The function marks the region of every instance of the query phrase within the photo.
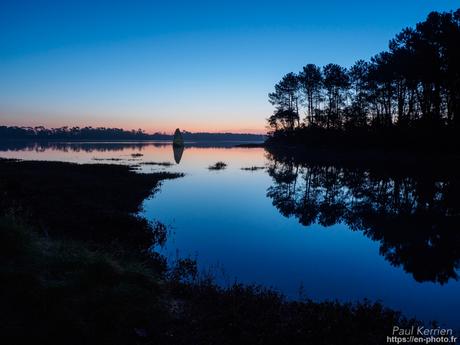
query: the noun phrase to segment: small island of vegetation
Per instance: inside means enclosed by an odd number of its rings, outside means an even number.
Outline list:
[[[222,170],[226,168],[227,167],[227,163],[220,161],[219,161],[214,164],[208,167],[209,170]]]

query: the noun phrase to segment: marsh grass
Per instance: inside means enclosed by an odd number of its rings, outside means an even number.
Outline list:
[[[0,249],[2,261],[9,264],[0,266],[0,275],[3,282],[0,295],[2,332],[0,339],[15,339],[15,343],[25,343],[33,339],[37,343],[55,344],[60,343],[72,344],[83,343],[109,343],[118,344],[124,341],[135,342],[134,328],[141,328],[154,335],[166,314],[160,303],[160,282],[158,273],[141,260],[118,257],[101,249],[94,249],[79,241],[50,239],[39,235],[31,229],[8,217],[1,217],[0,222]]]
[[[136,215],[140,209],[141,203],[155,191],[161,180],[181,177],[181,174],[163,172],[140,174],[134,172],[132,167],[120,165],[98,164],[79,165],[70,163],[29,161],[19,162],[0,160],[0,189],[3,196],[0,200],[0,210],[21,207],[24,221],[53,237],[88,241],[96,245],[122,241],[124,247],[131,247],[136,250],[148,248],[152,241],[151,227],[146,219]]]
[[[123,159],[119,158],[99,158],[96,157],[92,158],[92,160],[97,161],[123,161]]]
[[[143,162],[139,164],[144,165],[152,165],[163,166],[168,167],[173,165],[173,163],[169,162],[159,162],[151,161],[149,162]]]
[[[226,169],[227,165],[225,162],[219,161],[214,164],[208,167],[209,170],[221,170]]]
[[[261,166],[251,166],[249,167],[245,167],[241,168],[241,170],[246,171],[256,171],[265,169],[265,167]]]

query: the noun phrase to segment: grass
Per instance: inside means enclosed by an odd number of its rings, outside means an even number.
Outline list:
[[[144,165],[152,165],[163,166],[168,167],[173,165],[173,163],[169,162],[160,162],[150,161],[148,162],[143,162],[139,164]]]
[[[262,170],[266,168],[262,166],[251,166],[249,167],[245,167],[241,168],[241,170],[248,171],[253,171]]]
[[[29,223],[44,233],[54,237],[68,237],[93,243],[106,245],[110,243],[123,242],[123,246],[138,249],[147,249],[151,241],[151,228],[146,219],[134,215],[139,211],[142,201],[151,195],[159,185],[161,180],[180,177],[180,174],[162,172],[147,174],[138,174],[132,171],[132,167],[116,165],[94,164],[83,165],[55,162],[18,162],[0,159],[0,189],[3,196],[0,201],[0,209],[20,208],[22,217]]]
[[[227,164],[225,162],[219,161],[214,164],[208,167],[209,170],[222,170],[226,168],[227,166]]]
[[[297,302],[288,301],[280,293],[258,286],[235,284],[228,288],[220,288],[210,282],[205,281],[200,283],[186,285],[177,295],[183,303],[176,322],[171,327],[176,339],[181,339],[177,344],[202,344],[206,343],[225,344],[265,344],[269,345],[288,344],[384,344],[387,335],[391,333],[393,325],[404,327],[418,324],[414,321],[405,319],[398,313],[384,307],[378,303],[363,302],[352,304],[346,304],[335,302],[325,302],[319,303],[309,300]]]
[[[119,158],[99,158],[96,157],[92,158],[92,160],[97,161],[123,161],[123,159]]]
[[[134,260],[122,259],[105,251],[92,249],[78,241],[50,239],[37,234],[11,217],[1,217],[0,222],[0,244],[2,262],[8,264],[0,266],[0,273],[3,283],[1,287],[0,302],[2,309],[0,320],[2,327],[0,339],[15,339],[8,344],[17,344],[30,342],[48,344],[60,343],[71,344],[94,343],[102,344],[135,343],[136,339],[135,329],[142,329],[151,334],[156,334],[166,314],[160,299],[161,293],[161,281],[158,274],[138,259]]]

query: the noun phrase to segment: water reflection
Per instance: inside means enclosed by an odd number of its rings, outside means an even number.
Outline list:
[[[159,193],[144,202],[142,215],[152,221],[160,221],[173,229],[162,252],[173,260],[179,255],[197,257],[200,269],[205,271],[218,266],[218,281],[223,284],[235,281],[273,286],[291,298],[297,298],[301,285],[307,297],[317,300],[357,301],[365,298],[382,301],[386,306],[399,310],[409,317],[416,317],[428,321],[433,319],[457,327],[460,323],[460,283],[457,279],[459,263],[459,170],[450,161],[444,168],[438,164],[413,164],[414,158],[405,166],[371,163],[372,157],[360,155],[354,165],[322,154],[297,157],[277,153],[267,154],[263,148],[226,147],[219,143],[187,143],[182,155],[172,149],[172,143],[149,142],[135,143],[28,143],[24,149],[15,150],[18,146],[0,146],[0,157],[36,160],[137,165],[137,172],[167,171],[185,173],[183,178],[164,182]],[[206,168],[220,160],[229,165],[226,169],[216,173]],[[180,157],[180,164],[172,164],[173,160]]]
[[[173,149],[174,161],[175,159],[176,164],[179,164],[181,160],[184,150],[184,146],[180,146],[172,145]]]
[[[88,141],[81,142],[77,141],[48,141],[8,140],[4,141],[0,139],[0,152],[11,151],[17,151],[28,152],[26,151],[43,152],[51,150],[66,152],[101,152],[131,150],[141,150],[150,147],[160,147],[169,146],[173,143],[170,141],[142,141],[138,142],[128,141],[109,141],[105,142],[99,141],[92,142]],[[235,147],[235,145],[247,143],[246,142],[224,141],[218,141],[210,142],[202,141],[200,142],[186,142],[185,145],[189,148],[225,148],[229,149]],[[183,146],[181,151],[173,152],[180,162],[183,150]]]
[[[285,156],[279,157],[273,153],[268,155],[269,164],[268,172],[274,183],[268,188],[267,195],[281,214],[287,217],[295,216],[302,225],[307,226],[317,223],[325,227],[344,222],[352,231],[361,231],[368,237],[380,243],[380,254],[394,266],[401,266],[419,282],[429,281],[443,284],[452,279],[457,281],[460,264],[460,185],[457,175],[444,171],[438,175],[429,170],[415,175],[401,169],[392,169],[351,167],[299,161]]]
[[[103,152],[114,151],[114,152],[126,150],[141,150],[147,145],[153,145],[157,146],[166,145],[169,143],[154,142],[150,143],[136,142],[50,142],[44,141],[40,142],[32,141],[0,141],[0,151],[25,151],[44,152],[50,150],[65,152]]]

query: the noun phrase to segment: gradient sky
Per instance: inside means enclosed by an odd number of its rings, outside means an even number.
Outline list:
[[[404,27],[413,25],[433,10],[451,10],[460,7],[460,0],[310,1],[119,1],[78,0],[44,1],[0,0],[0,125],[42,125],[49,126],[75,125],[109,126],[171,132],[177,127],[194,131],[265,132],[265,119],[273,112],[266,95],[286,72],[300,70],[305,63],[325,64],[332,62],[348,66],[358,59],[366,59],[386,48],[389,40]]]

